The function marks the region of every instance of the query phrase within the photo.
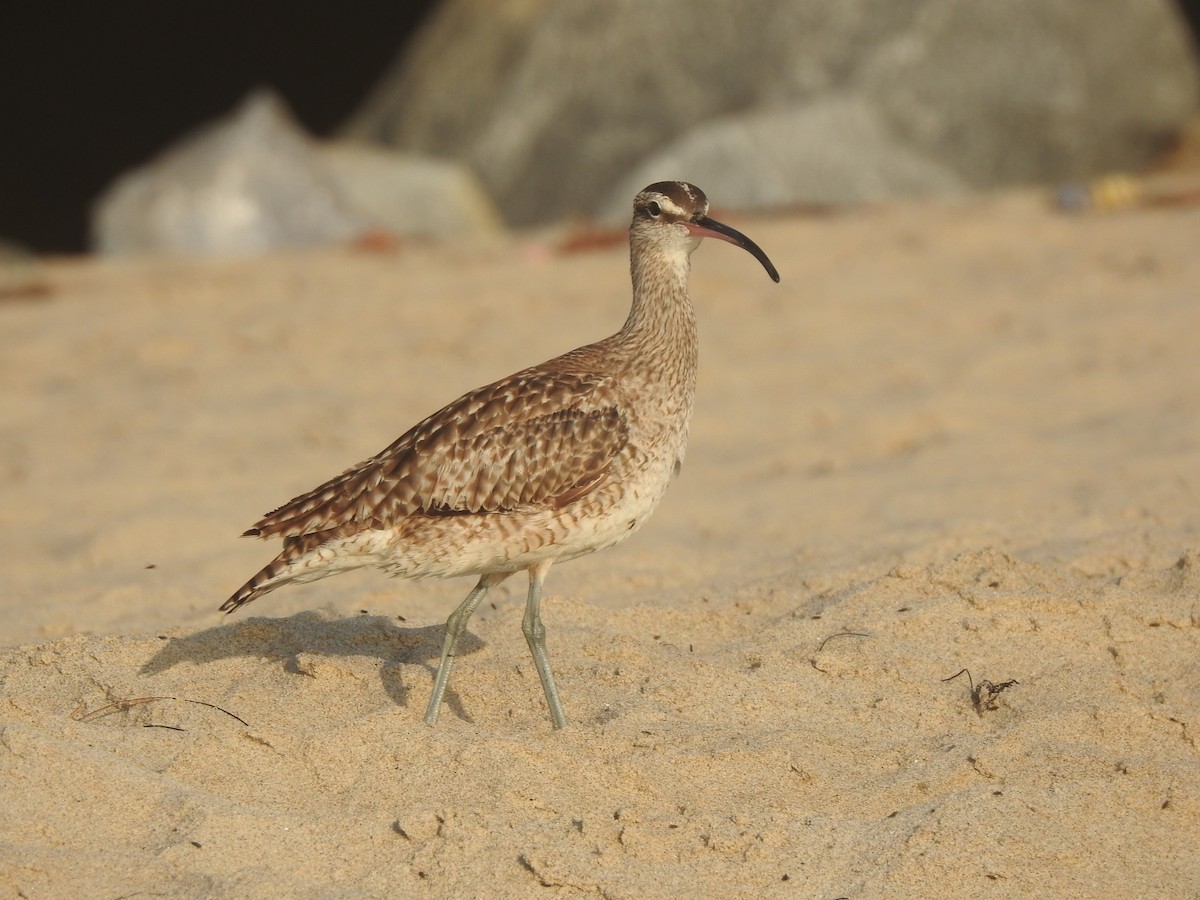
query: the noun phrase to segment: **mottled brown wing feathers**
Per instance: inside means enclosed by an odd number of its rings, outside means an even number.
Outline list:
[[[384,527],[416,513],[436,515],[495,512],[541,506],[558,507],[584,495],[602,481],[605,471],[628,442],[628,429],[617,392],[608,379],[531,369],[466,395],[417,425],[381,453],[263,517],[246,535],[294,537],[318,532],[336,534]]]

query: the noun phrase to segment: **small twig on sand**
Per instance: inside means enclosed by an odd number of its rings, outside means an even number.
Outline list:
[[[947,682],[957,678],[965,673],[970,685],[970,694],[973,706],[978,715],[982,716],[985,711],[993,711],[998,709],[997,699],[1000,693],[1019,683],[1016,679],[995,683],[983,678],[976,686],[968,669],[964,668],[953,675],[940,680]]]

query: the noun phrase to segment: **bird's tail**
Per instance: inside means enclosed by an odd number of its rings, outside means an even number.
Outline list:
[[[282,555],[264,567],[251,578],[222,604],[219,609],[227,614],[273,590],[283,582],[278,578],[290,565],[282,560]]]
[[[229,613],[286,583],[312,581],[333,573],[312,551],[324,544],[330,538],[327,532],[286,537],[283,549],[276,558],[262,568],[220,606],[220,611]]]

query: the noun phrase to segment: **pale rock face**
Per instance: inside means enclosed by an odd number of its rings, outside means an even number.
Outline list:
[[[304,247],[350,239],[366,229],[368,221],[352,209],[339,187],[313,151],[313,144],[275,94],[262,90],[251,95],[231,117],[201,129],[144,166],[121,175],[98,200],[93,211],[93,245],[98,252],[110,255],[169,255],[192,256],[250,255],[285,247]]]
[[[1185,19],[1174,0],[1030,0],[1011,2],[856,0],[739,3],[719,0],[575,0],[571,2],[443,0],[352,120],[349,134],[402,150],[453,159],[476,171],[510,225],[527,226],[607,210],[653,178],[699,180],[719,171],[722,209],[774,208],[796,203],[856,203],[882,197],[1086,179],[1114,170],[1139,171],[1166,150],[1200,103],[1200,70]],[[697,164],[696,168],[643,168],[670,153]],[[713,168],[735,148],[735,165]]]

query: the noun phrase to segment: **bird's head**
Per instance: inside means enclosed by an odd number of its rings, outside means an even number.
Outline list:
[[[685,256],[690,255],[703,237],[713,237],[738,246],[755,256],[775,282],[781,281],[779,274],[763,250],[749,238],[736,230],[709,217],[707,197],[701,189],[687,182],[671,181],[652,184],[635,196],[631,236],[633,242],[642,242],[668,254],[681,253]]]

